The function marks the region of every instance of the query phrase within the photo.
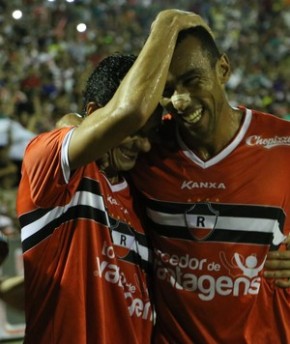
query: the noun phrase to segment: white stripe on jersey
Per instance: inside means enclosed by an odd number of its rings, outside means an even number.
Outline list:
[[[23,241],[37,232],[50,222],[58,218],[62,215],[72,207],[77,205],[81,205],[93,207],[102,211],[107,215],[102,197],[87,191],[78,191],[73,197],[69,203],[64,206],[60,206],[56,207],[49,211],[43,216],[37,220],[25,226],[21,230],[21,240]],[[109,223],[108,220],[107,218],[107,223]]]
[[[217,217],[210,215],[203,215],[209,222],[213,223],[213,222],[216,217],[216,221],[215,227],[220,229],[232,231],[246,231],[251,232],[253,231],[258,232],[269,233],[273,233],[273,245],[279,245],[286,237],[281,231],[277,220],[261,218],[234,217],[226,216],[219,216]],[[185,214],[172,214],[161,212],[155,211],[151,209],[147,208],[147,214],[150,219],[157,224],[168,226],[177,226],[184,227],[188,228],[188,223],[196,223],[197,215],[190,214],[186,214],[186,220],[185,218]]]

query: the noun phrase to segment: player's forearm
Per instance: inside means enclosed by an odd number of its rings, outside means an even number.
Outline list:
[[[123,104],[136,104],[132,111],[134,117],[139,116],[138,122],[143,125],[156,107],[161,97],[165,84],[171,59],[174,49],[178,33],[174,22],[174,17],[164,18],[160,14],[153,24],[150,34],[136,61],[126,76],[117,92],[118,99]],[[144,123],[140,123],[140,119]]]

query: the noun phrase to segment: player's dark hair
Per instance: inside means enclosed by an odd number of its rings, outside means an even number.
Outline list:
[[[214,39],[211,35],[206,29],[201,26],[191,28],[180,32],[178,37],[177,44],[179,44],[186,37],[190,35],[191,35],[197,38],[201,43],[203,51],[208,55],[210,61],[211,67],[214,67],[216,63],[221,56],[222,55],[218,48]]]
[[[103,59],[95,68],[93,72],[87,80],[86,87],[83,93],[83,111],[85,112],[86,105],[91,101],[96,102],[99,107],[105,106],[114,95],[122,80],[125,76],[135,61],[137,56],[133,55],[116,53]]]

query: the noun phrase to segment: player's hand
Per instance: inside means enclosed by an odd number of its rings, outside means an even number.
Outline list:
[[[286,288],[290,287],[290,235],[285,239],[284,243],[286,246],[286,251],[272,251],[268,253],[264,268],[265,268],[264,275],[266,278],[270,278],[275,280],[275,284],[279,287]]]
[[[169,9],[159,12],[154,22],[152,23],[152,27],[154,26],[157,21],[174,21],[175,26],[177,31],[180,31],[199,26],[200,26],[204,27],[213,37],[213,34],[210,28],[203,18],[199,15],[193,12],[179,10],[177,9]]]

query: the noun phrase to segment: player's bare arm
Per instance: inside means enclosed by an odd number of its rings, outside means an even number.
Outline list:
[[[60,118],[56,123],[55,127],[58,128],[66,127],[71,126],[77,126],[81,123],[83,119],[82,116],[76,113],[68,113]]]
[[[157,17],[152,25],[150,34],[136,61],[120,85],[116,93],[107,105],[95,111],[89,116],[75,129],[70,142],[69,153],[70,165],[72,169],[76,168],[99,158],[106,152],[117,145],[125,138],[138,130],[143,126],[157,106],[161,97],[165,84],[169,67],[175,46],[178,33],[182,30],[195,26],[202,25],[207,27],[206,23],[197,15],[190,12],[186,12],[177,10],[167,10],[159,13]]]

